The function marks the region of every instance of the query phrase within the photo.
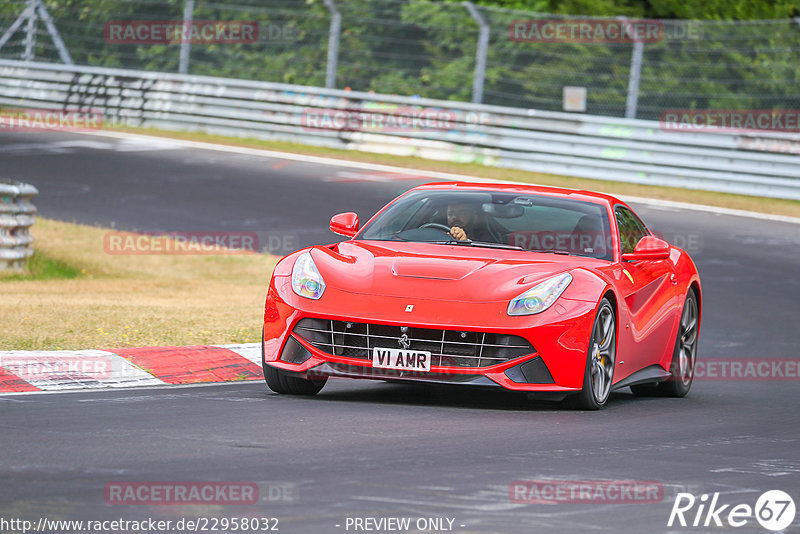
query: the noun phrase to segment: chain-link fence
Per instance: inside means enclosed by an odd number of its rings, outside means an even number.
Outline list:
[[[797,109],[800,105],[800,24],[794,20],[729,22],[707,21],[639,21],[555,16],[468,4],[388,0],[236,0],[236,4],[199,0],[5,0],[0,6],[0,58],[60,62],[144,70],[178,72],[406,95],[548,110],[564,110],[566,87],[578,87],[574,110],[600,115],[658,119],[664,109]],[[169,26],[190,29],[215,24],[216,35],[169,34]]]

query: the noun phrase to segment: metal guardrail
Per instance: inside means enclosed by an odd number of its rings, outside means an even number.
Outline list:
[[[46,109],[87,110],[102,114],[103,122],[175,130],[193,130],[348,149],[415,156],[458,162],[475,162],[500,167],[598,179],[800,200],[800,135],[769,131],[736,133],[666,131],[659,122],[493,106],[223,78],[0,60],[0,106]],[[396,127],[399,120],[436,115],[433,126],[421,121],[422,127]],[[364,127],[360,119],[356,127],[351,120],[365,117],[384,121],[379,128]]]
[[[38,190],[34,186],[24,183],[6,180],[0,180],[0,270],[21,270],[29,257],[33,254],[33,248],[29,246],[33,241],[33,237],[29,234],[29,229],[34,223],[35,206],[31,202],[32,197],[38,194]]]

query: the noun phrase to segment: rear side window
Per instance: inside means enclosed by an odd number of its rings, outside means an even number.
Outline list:
[[[630,253],[634,252],[635,246],[642,237],[649,235],[648,229],[632,211],[622,206],[615,207],[615,216],[617,221],[620,243],[621,253]]]

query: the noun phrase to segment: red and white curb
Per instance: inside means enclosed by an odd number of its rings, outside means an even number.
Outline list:
[[[83,389],[111,388],[222,382],[263,379],[260,343],[235,345],[172,347],[151,347],[119,349],[114,351],[94,350],[66,351],[0,351],[0,394],[25,392],[60,391]]]

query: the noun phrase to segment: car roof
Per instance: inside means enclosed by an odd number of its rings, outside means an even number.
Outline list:
[[[524,194],[536,194],[560,198],[597,203],[607,205],[626,204],[615,197],[601,193],[582,190],[515,183],[497,183],[454,181],[452,182],[440,182],[424,184],[416,187],[411,190],[451,190],[455,191],[474,190],[493,192],[512,192]]]

